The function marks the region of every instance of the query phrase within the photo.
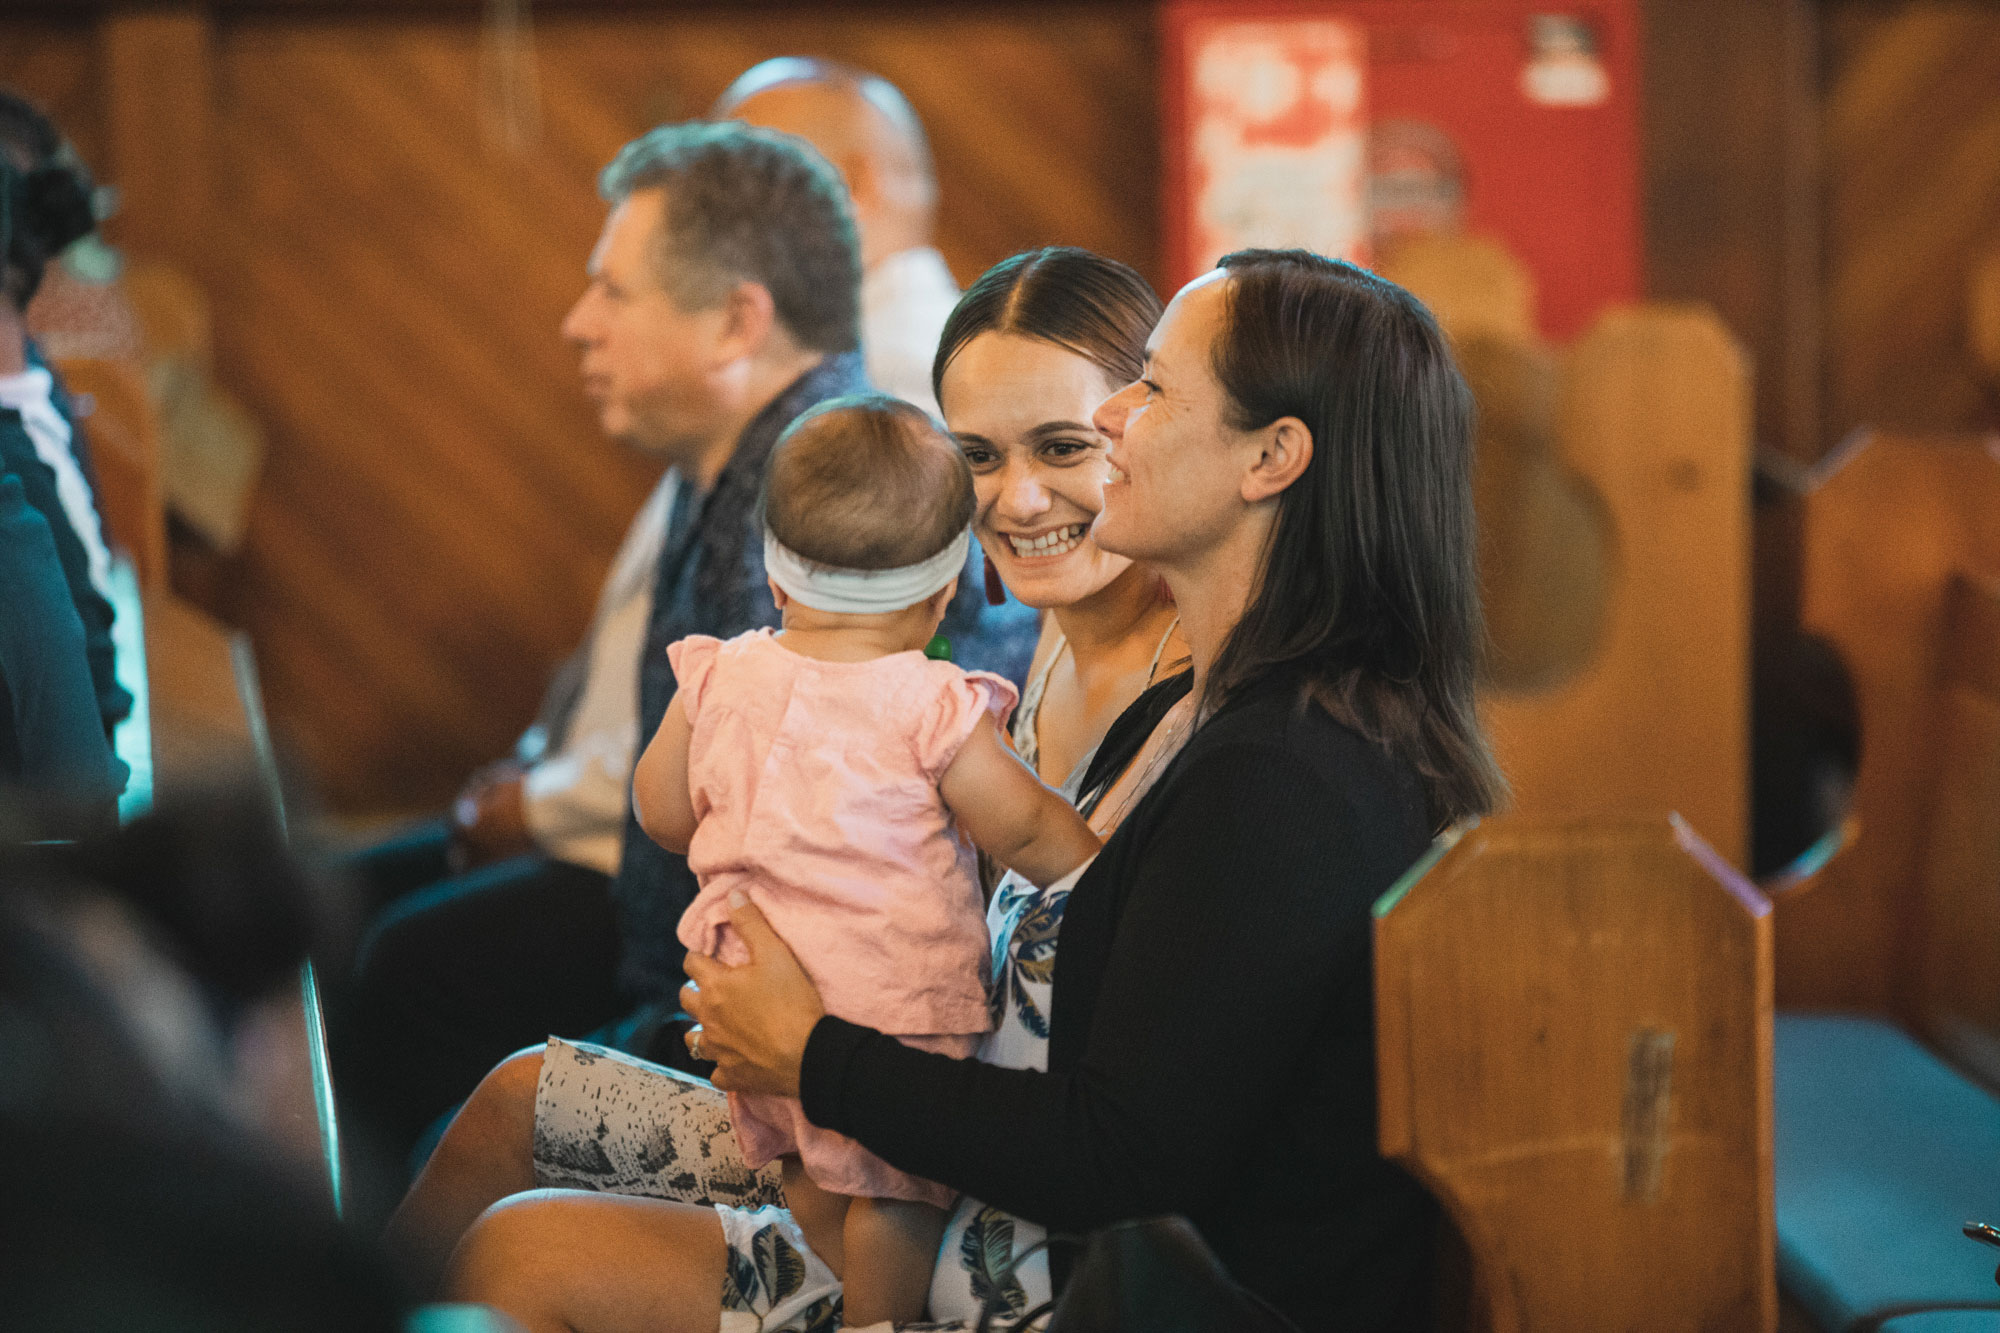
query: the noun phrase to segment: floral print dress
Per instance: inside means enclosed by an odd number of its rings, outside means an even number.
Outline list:
[[[988,925],[993,940],[991,1006],[994,1024],[984,1040],[977,1058],[1000,1067],[1046,1069],[1050,1003],[1057,939],[1070,888],[1082,872],[1081,868],[1043,891],[1011,874],[1002,879],[989,906]],[[1045,1249],[1019,1258],[1045,1238],[1043,1228],[968,1197],[961,1197],[948,1224],[933,1275],[929,1309],[934,1319],[975,1325],[986,1302],[995,1301],[996,1327],[1007,1328],[1025,1312],[1049,1300],[1050,1282]]]
[[[538,1185],[659,1197],[715,1207],[728,1249],[720,1333],[834,1333],[842,1327],[838,1281],[810,1247],[786,1209],[775,1163],[753,1172],[743,1164],[722,1094],[703,1081],[600,1046],[552,1038],[546,1045],[536,1104],[534,1155]],[[1081,868],[1043,891],[1009,873],[1000,883],[987,911],[992,943],[991,1029],[977,1058],[1004,1067],[1045,1069],[1056,939],[1070,888]],[[949,1221],[935,1268],[929,1304],[934,1324],[905,1327],[962,1331],[974,1328],[988,1299],[994,1301],[995,1329],[1011,1329],[1021,1315],[1050,1299],[1045,1250],[1022,1256],[1044,1239],[1042,1228],[970,1198],[961,1198]]]

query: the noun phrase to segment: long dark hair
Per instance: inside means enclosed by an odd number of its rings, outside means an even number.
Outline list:
[[[1124,263],[1076,247],[1047,247],[1017,254],[991,267],[965,292],[944,326],[932,371],[933,392],[941,397],[942,381],[949,364],[972,339],[986,332],[1011,333],[1056,344],[1090,361],[1104,371],[1112,387],[1123,386],[1141,375],[1147,339],[1163,312],[1160,300],[1142,276]]]
[[[1205,686],[1204,709],[1280,666],[1304,670],[1307,695],[1337,718],[1414,766],[1426,784],[1432,815],[1440,824],[1491,810],[1505,797],[1505,785],[1478,721],[1474,690],[1484,644],[1471,483],[1473,406],[1470,392],[1433,317],[1409,292],[1356,266],[1301,250],[1247,250],[1225,256],[1227,312],[1212,358],[1236,428],[1251,431],[1294,416],[1311,431],[1314,452],[1305,471],[1282,495],[1254,598],[1215,659]]]
[[[89,172],[67,147],[53,123],[33,103],[0,89],[0,291],[17,310],[24,311],[39,287],[48,262],[96,227],[92,204],[93,183]]]

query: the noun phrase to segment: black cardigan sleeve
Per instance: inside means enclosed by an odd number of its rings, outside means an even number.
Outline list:
[[[1342,1025],[1322,1022],[1333,1004],[1359,1004],[1358,1029],[1367,1031],[1368,908],[1378,884],[1362,881],[1380,857],[1356,854],[1369,834],[1337,782],[1278,744],[1237,743],[1187,755],[1119,833],[1146,838],[1126,862],[1133,868],[1082,1056],[1067,1074],[1012,1070],[911,1050],[890,1037],[829,1016],[814,1029],[805,1054],[800,1097],[810,1120],[853,1137],[892,1164],[1054,1229],[1084,1229],[1133,1215],[1199,1211],[1227,1190],[1273,1100],[1296,1088],[1311,1044]],[[1107,865],[1109,845],[1075,893]]]

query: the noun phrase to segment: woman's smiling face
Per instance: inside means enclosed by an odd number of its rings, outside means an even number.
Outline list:
[[[1244,473],[1257,457],[1259,436],[1228,425],[1228,394],[1214,373],[1214,346],[1226,329],[1228,273],[1218,269],[1189,283],[1169,304],[1148,345],[1144,376],[1105,400],[1096,414],[1097,431],[1107,442],[1108,482],[1094,536],[1103,546],[1167,571],[1214,547],[1242,516]]]
[[[1106,587],[1131,563],[1101,550],[1089,533],[1102,504],[1107,440],[1092,423],[1093,412],[1115,387],[1093,361],[1053,343],[1012,334],[989,332],[974,337],[953,357],[943,377],[940,399],[946,424],[964,451],[973,472],[978,501],[974,532],[1011,592],[1026,605],[1043,609],[1071,605]]]

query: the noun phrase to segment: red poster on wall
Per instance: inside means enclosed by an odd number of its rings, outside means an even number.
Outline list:
[[[1539,326],[1554,340],[1575,337],[1607,304],[1638,299],[1642,286],[1638,116],[1639,24],[1635,0],[1333,0],[1329,3],[1258,3],[1254,0],[1182,0],[1163,9],[1166,230],[1171,273],[1182,282],[1240,244],[1296,244],[1361,261],[1405,231],[1456,231],[1495,236],[1524,262],[1537,281]]]

